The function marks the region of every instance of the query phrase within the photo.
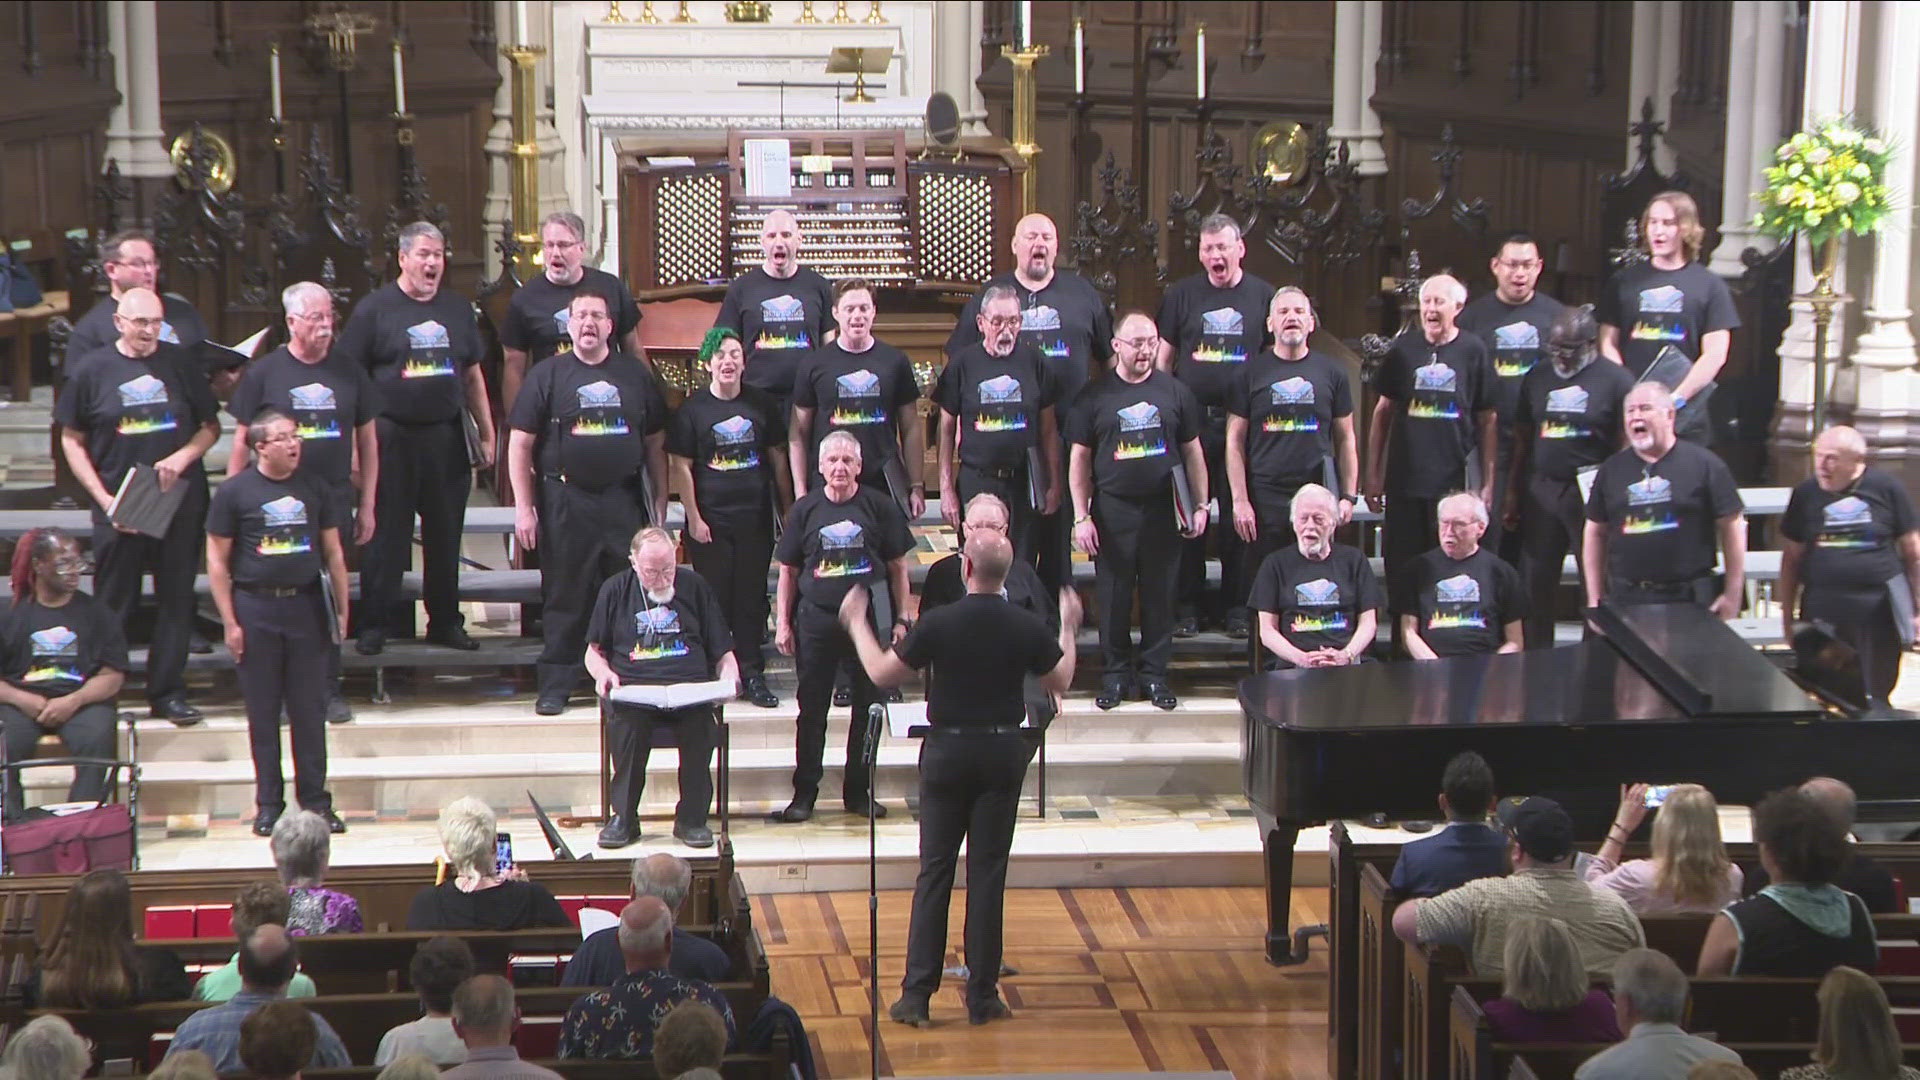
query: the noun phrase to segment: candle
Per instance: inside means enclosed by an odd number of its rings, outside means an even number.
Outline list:
[[[407,113],[407,107],[404,76],[403,48],[400,41],[395,40],[392,45],[394,89],[396,102],[395,113],[403,115]]]
[[[1024,50],[1030,47],[1032,39],[1032,7],[1031,0],[1021,0],[1018,6],[1018,15],[1016,27],[1016,44],[1019,49]]]
[[[526,0],[516,0],[514,9],[515,21],[514,28],[515,44],[529,44],[528,33],[529,23],[527,5]]]
[[[276,41],[270,44],[269,61],[270,85],[270,120],[279,121],[283,115],[282,90],[279,47]]]
[[[1205,27],[1204,22],[1196,23],[1196,86],[1198,99],[1205,100],[1207,96],[1207,61]]]
[[[1085,95],[1085,18],[1075,18],[1074,23],[1074,83],[1076,96]]]

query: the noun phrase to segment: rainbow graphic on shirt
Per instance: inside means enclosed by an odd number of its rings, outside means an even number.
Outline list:
[[[1407,409],[1408,418],[1424,419],[1458,420],[1461,415],[1457,395],[1457,375],[1452,366],[1436,361],[1415,369],[1414,396]]]
[[[292,495],[286,495],[261,505],[263,524],[267,530],[290,530],[282,533],[272,533],[262,538],[256,548],[257,555],[265,556],[279,556],[305,553],[312,550],[310,533],[303,528],[309,524],[306,506],[303,501]]]
[[[616,412],[610,416],[602,415],[605,411],[619,409],[621,402],[619,387],[601,380],[578,387],[576,391],[577,406],[581,411],[576,417],[570,429],[570,434],[577,437],[623,436],[630,434],[630,428],[623,414]]]
[[[1205,312],[1202,316],[1202,339],[1190,356],[1194,361],[1206,363],[1243,363],[1247,358],[1245,343],[1241,336],[1244,330],[1244,318],[1237,309],[1229,307]]]
[[[1686,328],[1682,324],[1686,298],[1683,290],[1671,285],[1664,285],[1639,292],[1638,312],[1641,316],[1630,330],[1632,340],[1654,342],[1685,342],[1688,336]]]
[[[21,679],[25,683],[72,682],[85,682],[85,676],[78,668],[77,634],[66,626],[61,625],[32,632],[29,637],[33,663]]]
[[[1071,351],[1061,334],[1062,322],[1058,311],[1049,305],[1042,304],[1022,310],[1022,334],[1047,357],[1056,359],[1070,357]]]
[[[1427,628],[1431,630],[1462,629],[1484,629],[1486,625],[1484,614],[1479,607],[1481,596],[1479,582],[1470,575],[1461,574],[1437,582],[1435,586],[1435,604],[1438,609],[1428,619]]]
[[[408,379],[456,375],[454,363],[448,352],[451,347],[450,336],[446,328],[436,321],[429,320],[407,328],[406,333],[409,344],[409,357],[400,370],[400,378]]]
[[[857,523],[845,519],[822,528],[819,532],[820,555],[814,569],[816,579],[861,576],[871,572],[872,564],[865,545],[863,528]]]
[[[400,368],[400,378],[405,379],[451,376],[456,374],[452,360],[443,354],[436,356],[413,356]]]
[[[1642,535],[1678,529],[1679,524],[1671,504],[1671,485],[1667,479],[1657,476],[1648,476],[1627,486],[1629,509],[1622,522],[1623,535]]]
[[[1531,323],[1520,321],[1496,328],[1494,332],[1494,366],[1496,375],[1504,379],[1518,378],[1525,375],[1537,362],[1540,345],[1538,329]]]
[[[117,433],[123,435],[143,435],[174,430],[178,427],[176,418],[170,412],[154,417],[123,416],[116,428]]]
[[[1815,540],[1815,545],[1820,548],[1842,550],[1865,550],[1881,547],[1880,542],[1870,533],[1873,522],[1870,505],[1859,497],[1850,495],[1826,505],[1822,512],[1822,528]]]
[[[671,606],[646,607],[635,614],[636,643],[628,655],[632,661],[642,661],[684,656],[689,652],[676,611]]]
[[[1120,426],[1120,437],[1116,440],[1114,460],[1131,460],[1166,455],[1167,449],[1159,411],[1155,405],[1142,401],[1118,410],[1117,415]]]
[[[301,440],[322,439],[340,439],[341,431],[336,417],[331,415],[319,416],[309,415],[315,413],[332,413],[338,408],[334,391],[324,384],[315,382],[289,390],[290,409],[296,414],[296,433]]]
[[[771,350],[805,350],[813,347],[807,327],[804,303],[799,299],[787,294],[761,301],[760,313],[763,326],[753,345],[754,351]]]
[[[1262,421],[1262,430],[1269,433],[1316,433],[1320,428],[1318,415],[1312,408],[1316,402],[1315,388],[1311,380],[1295,376],[1269,384],[1271,411]]]
[[[116,425],[116,433],[123,435],[143,435],[177,429],[177,419],[167,407],[170,400],[165,382],[151,374],[142,374],[116,387],[123,413]]]
[[[1023,388],[1019,380],[1009,375],[1001,375],[978,383],[976,389],[980,408],[974,419],[974,429],[979,432],[1003,432],[1027,429],[1027,419],[1023,408]]]
[[[1295,608],[1289,624],[1290,631],[1297,633],[1321,633],[1346,631],[1349,627],[1348,613],[1340,609],[1341,595],[1338,584],[1327,579],[1320,578],[1295,586]]]
[[[888,414],[881,402],[878,376],[865,368],[836,377],[837,403],[829,418],[830,425],[836,427],[862,426],[887,423]]]
[[[757,468],[760,464],[755,426],[752,420],[738,414],[711,426],[711,430],[715,443],[715,448],[708,461],[708,469],[715,471],[738,471]]]

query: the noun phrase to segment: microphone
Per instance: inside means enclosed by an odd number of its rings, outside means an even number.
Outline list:
[[[880,737],[886,726],[887,711],[884,703],[877,702],[870,705],[868,712],[866,737],[864,744],[864,754],[863,767],[871,772],[877,764],[877,749]]]

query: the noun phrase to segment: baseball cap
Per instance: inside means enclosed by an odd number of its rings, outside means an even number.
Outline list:
[[[1496,818],[1530,858],[1537,862],[1558,862],[1571,855],[1574,845],[1574,831],[1570,816],[1557,801],[1537,796],[1517,796],[1503,799],[1498,803]]]

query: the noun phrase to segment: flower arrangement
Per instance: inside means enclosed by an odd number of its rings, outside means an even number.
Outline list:
[[[1800,232],[1816,245],[1848,233],[1864,236],[1875,231],[1892,209],[1885,173],[1892,151],[1886,140],[1843,119],[1834,119],[1793,135],[1775,150],[1775,163],[1765,170],[1767,189],[1755,197],[1761,208],[1753,225],[1766,235],[1782,240]]]

